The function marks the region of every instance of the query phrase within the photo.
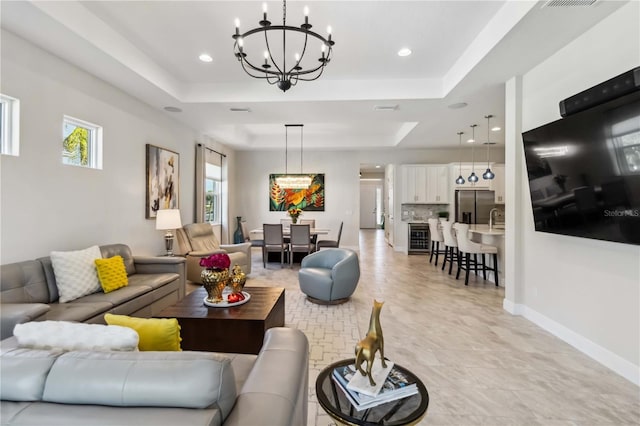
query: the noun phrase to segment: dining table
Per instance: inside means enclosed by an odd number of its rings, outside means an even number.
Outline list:
[[[330,234],[331,230],[327,228],[310,228],[310,232],[311,236],[318,235],[325,235]],[[250,230],[251,239],[262,239],[263,232],[263,228],[258,228]],[[290,236],[290,227],[283,227],[283,236],[287,237]],[[255,238],[252,237],[255,236]]]

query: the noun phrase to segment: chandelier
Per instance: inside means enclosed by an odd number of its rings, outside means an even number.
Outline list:
[[[303,124],[285,124],[285,175],[279,176],[275,180],[279,187],[285,189],[307,189],[311,184],[312,180],[311,176],[302,174],[303,166]],[[300,147],[300,174],[288,174],[288,131],[289,127],[300,127],[300,136],[301,140]]]
[[[299,80],[310,81],[318,79],[322,74],[326,65],[330,62],[332,47],[335,44],[331,37],[331,27],[327,27],[328,39],[311,30],[312,26],[308,18],[309,11],[307,7],[304,8],[304,22],[300,27],[288,26],[286,22],[286,0],[283,0],[283,25],[272,25],[267,18],[267,5],[263,2],[263,19],[259,21],[259,26],[241,34],[239,19],[235,20],[234,53],[246,73],[253,78],[265,79],[271,85],[275,84],[283,91],[287,91],[291,86],[295,86]],[[247,50],[251,35],[256,42],[260,35],[264,36],[265,49],[263,55],[264,62],[260,65],[254,57],[250,58]],[[308,43],[312,44],[320,42],[320,56],[316,61],[303,61],[307,52]],[[270,45],[269,32],[275,37],[281,34],[282,51],[274,51]],[[290,56],[287,47],[291,47],[293,44],[302,50]],[[279,37],[271,39],[271,42],[279,41]]]

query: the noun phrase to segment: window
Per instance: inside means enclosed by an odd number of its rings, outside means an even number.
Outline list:
[[[102,169],[102,127],[77,119],[65,115],[63,123],[63,145],[62,160],[63,164],[99,169]]]
[[[19,155],[19,100],[2,94],[0,94],[0,145],[2,154],[17,156]]]
[[[221,167],[206,162],[205,194],[205,221],[211,223],[221,223]]]

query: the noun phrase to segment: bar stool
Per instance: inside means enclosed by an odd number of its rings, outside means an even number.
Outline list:
[[[438,219],[433,218],[428,220],[429,228],[430,232],[431,246],[431,252],[429,260],[431,264],[434,254],[436,255],[435,265],[438,266],[438,258],[440,254],[445,254],[445,250],[440,250],[440,242],[444,243],[444,239],[441,231],[438,225]]]
[[[495,285],[498,286],[498,273],[497,250],[495,246],[480,244],[472,241],[468,238],[469,224],[455,223],[454,227],[456,234],[459,251],[459,267],[456,276],[458,280],[461,268],[465,270],[465,285],[468,285],[469,271],[473,269],[477,276],[480,265],[483,273],[483,279],[487,279],[486,271],[493,271],[495,275]],[[486,266],[485,258],[485,254],[491,254],[493,257],[493,268]],[[481,254],[482,264],[477,263],[477,254]],[[471,254],[473,254],[473,260],[469,259]],[[464,261],[462,260],[464,256]]]
[[[453,263],[455,262],[459,264],[459,254],[457,240],[452,228],[454,224],[453,222],[446,220],[440,220],[441,225],[445,248],[445,253],[444,260],[442,266],[442,270],[444,270],[446,265],[447,261],[449,261],[449,270],[448,272],[451,276]]]

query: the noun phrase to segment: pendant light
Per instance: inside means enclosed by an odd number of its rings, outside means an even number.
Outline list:
[[[310,186],[312,179],[310,175],[303,174],[303,124],[285,124],[285,174],[274,179],[280,188],[287,189],[306,189]],[[288,131],[290,127],[300,127],[300,174],[288,174]]]
[[[469,182],[474,183],[478,181],[479,179],[475,172],[474,150],[475,141],[475,128],[478,125],[474,124],[470,126],[472,129],[472,142],[474,145],[472,145],[472,172],[468,179]]]
[[[482,176],[484,180],[489,180],[494,179],[495,175],[491,170],[489,165],[490,161],[490,155],[489,153],[490,145],[492,145],[490,141],[490,120],[493,116],[490,114],[484,117],[487,119],[487,135],[488,133],[486,145],[487,145],[487,168],[485,172]]]
[[[459,175],[457,179],[456,178],[455,183],[459,185],[463,185],[465,183],[465,179],[462,177],[461,172],[462,152],[462,136],[465,132],[458,132],[459,138]]]

